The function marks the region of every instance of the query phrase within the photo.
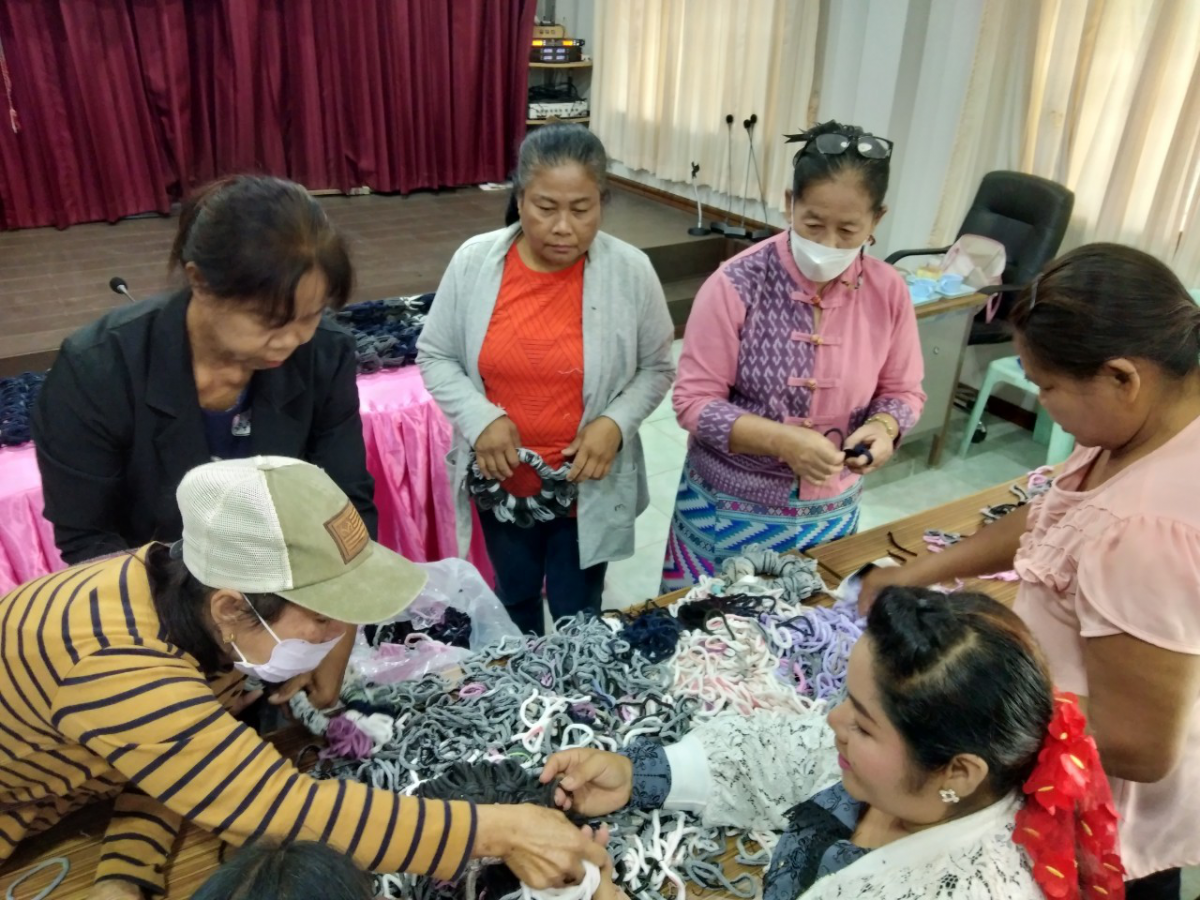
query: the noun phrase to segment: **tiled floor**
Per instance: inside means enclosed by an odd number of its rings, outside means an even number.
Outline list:
[[[931,470],[926,463],[932,438],[903,445],[888,466],[869,477],[863,499],[860,528],[865,530],[990,487],[1039,466],[1045,458],[1045,448],[1033,441],[1030,432],[1008,423],[988,418],[989,433],[985,442],[974,446],[966,460],[955,455],[962,431],[953,429],[940,466]],[[637,550],[631,558],[609,565],[605,594],[605,608],[623,608],[657,595],[669,524],[687,445],[687,433],[676,423],[669,397],[647,420],[640,431],[646,458],[650,506],[637,521]],[[952,424],[959,429],[965,427],[966,415],[957,413]],[[677,357],[682,342],[676,341]]]
[[[1200,867],[1183,869],[1183,888],[1181,894],[1182,900],[1200,900]]]

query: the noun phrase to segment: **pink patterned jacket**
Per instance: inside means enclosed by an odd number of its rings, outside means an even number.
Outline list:
[[[679,423],[691,433],[688,464],[716,491],[773,507],[794,500],[795,479],[789,467],[771,457],[730,453],[729,440],[733,422],[746,412],[827,434],[838,445],[874,413],[890,413],[906,432],[917,422],[924,404],[922,357],[913,305],[902,277],[888,264],[864,255],[818,300],[815,286],[801,274],[789,250],[787,231],[750,248],[723,264],[702,286],[689,317],[673,400]],[[837,496],[851,487],[859,476],[845,470],[821,489],[802,482],[800,500],[818,500]],[[814,306],[822,308],[821,325],[814,334]]]

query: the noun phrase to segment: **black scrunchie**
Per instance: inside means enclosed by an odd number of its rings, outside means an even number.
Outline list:
[[[545,522],[568,516],[577,499],[578,486],[566,480],[571,468],[565,464],[558,469],[553,469],[537,453],[521,447],[517,452],[519,461],[532,467],[542,480],[540,492],[530,497],[514,497],[503,488],[500,481],[487,479],[479,468],[477,459],[473,453],[467,476],[467,487],[469,495],[481,511],[491,511],[498,521],[528,528],[539,522]]]

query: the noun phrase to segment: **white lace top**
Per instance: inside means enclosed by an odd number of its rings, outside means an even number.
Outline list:
[[[728,715],[711,720],[665,751],[671,766],[671,788],[664,805],[698,813],[706,825],[785,832],[789,827],[788,811],[841,780],[833,735],[820,710],[802,715],[765,712],[748,717]],[[969,816],[907,837],[865,854],[838,871],[820,878],[801,896],[806,900],[871,897],[877,900],[993,900],[1043,900],[1025,851],[1013,842],[1012,834],[1020,797],[1011,796]]]

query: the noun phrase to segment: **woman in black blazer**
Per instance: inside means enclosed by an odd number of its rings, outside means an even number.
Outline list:
[[[64,561],[72,564],[155,541],[173,542],[182,536],[175,491],[187,470],[214,459],[269,455],[300,458],[322,467],[352,500],[374,538],[378,529],[372,479],[366,468],[356,383],[355,342],[349,334],[323,319],[324,310],[344,307],[352,288],[352,270],[345,242],[304,187],[276,178],[237,175],[208,185],[184,206],[170,263],[185,273],[189,286],[173,295],[116,309],[64,341],[34,409],[33,432],[45,496],[45,511]],[[338,685],[351,642],[348,637],[344,653],[331,654]],[[331,700],[332,681],[325,677],[313,700]]]

